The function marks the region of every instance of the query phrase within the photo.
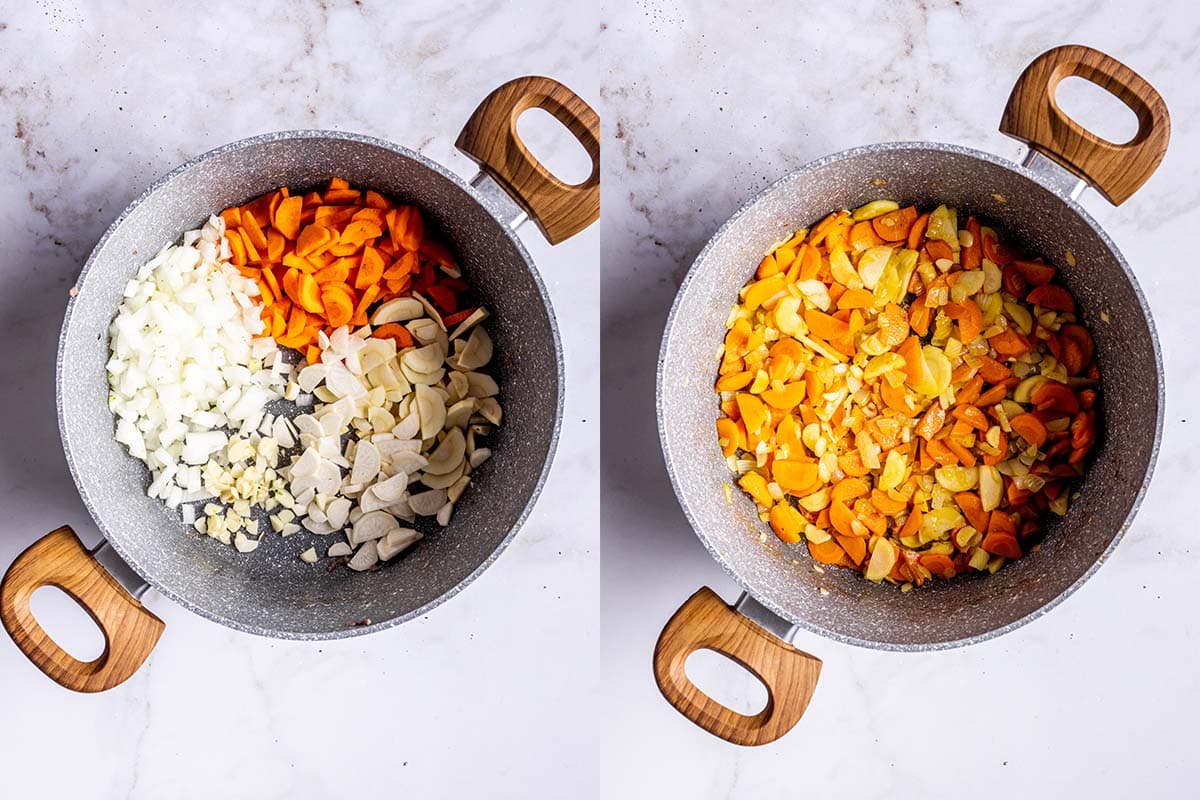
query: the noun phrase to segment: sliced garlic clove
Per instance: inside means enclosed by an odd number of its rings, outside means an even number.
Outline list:
[[[401,357],[401,361],[408,371],[415,373],[433,373],[441,368],[446,355],[445,351],[435,342],[425,346],[408,350]]]
[[[414,370],[405,363],[401,363],[400,369],[403,375],[411,384],[416,385],[432,386],[439,383],[445,375],[445,370],[441,367],[431,372],[422,372]]]
[[[471,417],[476,411],[478,401],[474,398],[468,397],[452,404],[447,411],[445,423],[445,428],[466,428]],[[461,376],[461,373],[454,372],[453,376]]]
[[[356,571],[364,571],[369,569],[378,563],[379,556],[375,540],[367,541],[362,544],[348,563],[347,566]]]
[[[492,453],[490,449],[481,447],[474,450],[469,457],[469,464],[472,469],[478,468],[481,465],[490,457]]]
[[[399,501],[407,491],[408,475],[401,471],[384,481],[377,483],[371,487],[372,493],[378,498],[388,504]]]
[[[409,321],[420,317],[424,314],[424,307],[417,299],[410,297],[392,299],[380,305],[371,318],[371,323],[376,326],[392,323]]]
[[[379,451],[373,443],[362,440],[357,448],[350,479],[352,483],[361,484],[366,484],[375,480],[381,469],[381,459]]]
[[[297,380],[299,387],[303,392],[310,393],[314,391],[325,379],[328,373],[329,367],[323,363],[316,363],[304,367],[299,373]]]
[[[493,344],[491,338],[483,327],[476,327],[457,356],[457,367],[461,370],[477,370],[487,365],[493,356]]]
[[[462,475],[447,490],[448,501],[452,503],[457,503],[470,483],[471,479],[468,475]]]
[[[386,561],[394,557],[422,538],[422,534],[415,530],[408,528],[398,528],[391,531],[382,539],[376,543],[379,558]]]
[[[259,546],[260,540],[251,538],[245,535],[242,531],[238,531],[234,537],[233,542],[236,549],[242,553],[248,553],[253,551]]]
[[[327,522],[321,522],[315,521],[310,515],[303,520],[303,527],[314,534],[321,535],[326,535],[336,530]]]
[[[465,374],[469,383],[469,396],[479,398],[489,398],[499,394],[499,388],[495,380],[489,374],[478,372],[469,372]]]
[[[326,514],[329,524],[336,529],[343,529],[347,523],[351,506],[351,501],[344,497],[339,497],[331,501],[326,510]]]
[[[382,537],[389,531],[397,526],[397,520],[386,511],[378,510],[364,514],[353,526],[354,538],[355,542],[364,542]]]
[[[435,391],[427,387],[418,385],[416,389],[416,402],[420,420],[420,434],[422,439],[430,439],[443,429],[446,417],[446,408],[440,395]]]
[[[497,400],[493,397],[486,397],[479,400],[476,407],[477,413],[490,423],[497,426],[501,424],[502,416],[502,410]]]
[[[442,331],[445,331],[445,324],[440,314],[431,302],[418,292],[413,291],[412,297],[419,301],[423,307],[428,317],[433,320]]]
[[[450,340],[457,339],[476,325],[488,318],[489,312],[484,307],[478,308],[458,325],[449,336]]]
[[[467,470],[467,462],[463,459],[456,467],[446,474],[439,475],[426,472],[419,475],[420,482],[430,489],[447,489],[455,483]]]
[[[339,542],[330,546],[326,554],[328,558],[348,556],[354,551],[349,544],[345,542]]]
[[[438,340],[443,331],[436,321],[429,319],[421,318],[410,322],[405,326],[413,336],[416,341],[424,345]]]
[[[443,475],[451,472],[462,463],[465,453],[466,442],[462,432],[459,428],[453,427],[435,450],[429,455],[427,464],[424,471],[428,474]]]
[[[291,466],[291,477],[298,478],[310,476],[315,476],[321,463],[321,458],[317,451],[311,447],[306,449],[295,463]]]
[[[447,500],[447,493],[445,489],[435,489],[409,496],[409,505],[415,513],[421,516],[434,516]]]

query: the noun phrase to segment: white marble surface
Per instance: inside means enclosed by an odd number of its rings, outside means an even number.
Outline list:
[[[1191,3],[1011,2],[685,3],[610,3],[600,47],[607,140],[603,228],[603,656],[606,695],[605,780],[608,796],[626,798],[888,797],[1177,797],[1194,795],[1194,722],[1200,710],[1200,679],[1197,675],[1195,486],[1200,425],[1194,270],[1186,237],[1200,226],[1200,151],[1197,146],[1200,15]],[[802,633],[796,643],[824,659],[824,677],[806,716],[790,735],[768,747],[738,750],[693,727],[660,700],[649,669],[652,647],[664,621],[697,587],[707,584],[732,601],[739,590],[702,548],[679,511],[662,464],[653,412],[654,366],[665,316],[683,272],[717,226],[759,188],[814,157],[858,144],[907,138],[956,142],[1018,159],[1023,147],[995,130],[1011,84],[1028,61],[1050,46],[1067,42],[1090,44],[1124,59],[1163,92],[1172,113],[1175,133],[1166,159],[1152,180],[1120,209],[1089,190],[1082,201],[1121,246],[1149,299],[1163,343],[1169,409],[1157,473],[1136,522],[1109,563],[1080,591],[1044,618],[993,642],[949,652],[899,655],[853,648]],[[739,683],[718,677],[712,691],[737,694]]]
[[[40,675],[5,638],[0,643],[0,764],[4,769],[3,797],[170,798],[478,797],[585,796],[597,782],[595,710],[598,570],[598,225],[555,249],[529,225],[522,232],[558,308],[568,366],[566,416],[558,456],[541,502],[511,548],[465,592],[418,621],[368,637],[321,644],[279,642],[235,633],[193,615],[151,592],[145,603],[167,622],[166,633],[149,663],[125,685],[95,697],[69,693]],[[597,46],[596,14],[582,5],[556,3],[226,2],[164,4],[146,1],[117,4],[3,3],[0,7],[0,325],[5,332],[0,371],[0,566],[47,530],[69,522],[89,545],[98,537],[75,492],[59,447],[54,410],[53,356],[68,288],[101,231],[150,181],[183,160],[231,140],[268,130],[328,126],[403,142],[468,177],[474,165],[452,147],[459,128],[484,94],[511,77],[535,72],[558,77],[592,102],[598,99],[598,73],[587,65]],[[46,602],[47,624],[85,653],[99,638],[59,603]],[[550,143],[546,160],[559,164],[566,151]]]

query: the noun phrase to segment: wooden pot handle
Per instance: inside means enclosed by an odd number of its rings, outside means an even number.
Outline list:
[[[128,679],[145,661],[161,636],[165,625],[159,618],[147,610],[112,577],[85,548],[70,527],[63,526],[38,540],[17,557],[0,582],[0,621],[21,651],[48,676],[66,688],[80,692],[97,692],[113,688]],[[105,637],[105,649],[97,659],[86,663],[74,658],[53,641],[31,613],[30,599],[35,590],[46,585],[56,586],[76,600],[101,628]]]
[[[1033,149],[1054,160],[1085,180],[1115,205],[1121,204],[1148,180],[1164,157],[1170,135],[1170,121],[1165,101],[1150,84],[1128,67],[1102,52],[1081,45],[1066,45],[1051,49],[1034,59],[1016,81],[999,125],[1003,133],[1024,141]],[[1057,86],[1065,77],[1081,77],[1108,91],[1133,111],[1138,119],[1138,131],[1131,140],[1123,144],[1112,143],[1086,130],[1061,111],[1055,97]]]
[[[558,244],[587,227],[598,219],[600,211],[600,118],[589,105],[563,84],[547,77],[527,76],[509,81],[489,94],[470,117],[456,141],[456,146],[478,163],[481,168],[504,188],[535,222],[551,244]],[[534,157],[516,133],[517,119],[526,109],[539,107],[555,116],[580,142],[592,160],[592,172],[585,181],[577,185],[566,184],[555,177]]]
[[[792,646],[748,619],[726,603],[708,587],[702,587],[680,607],[664,627],[654,651],[654,670],[657,683],[666,700],[696,725],[721,738],[738,745],[762,745],[778,739],[792,728],[805,712],[814,691],[821,668],[820,660]],[[701,649],[709,649],[725,655],[755,675],[766,687],[769,696],[763,710],[752,717],[733,711],[702,692],[686,675],[685,662],[692,653]]]

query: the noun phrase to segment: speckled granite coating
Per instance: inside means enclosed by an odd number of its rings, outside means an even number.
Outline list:
[[[157,181],[111,225],[86,263],[62,328],[57,367],[59,425],[69,466],[87,508],[110,543],[142,577],[166,595],[199,614],[239,630],[280,638],[323,639],[365,634],[417,617],[460,591],[498,556],[523,522],[539,493],[557,442],[563,403],[563,362],[557,327],[546,291],[521,242],[503,222],[503,213],[451,172],[412,151],[378,139],[332,131],[293,131],[268,134],[232,143],[192,160]],[[112,439],[113,419],[107,405],[108,327],[127,279],[158,250],[217,211],[283,185],[305,189],[336,175],[422,208],[428,225],[451,243],[482,302],[494,313],[488,325],[497,349],[492,368],[500,384],[505,423],[488,441],[495,455],[478,471],[447,529],[426,528],[427,536],[413,551],[372,574],[301,563],[297,554],[314,544],[322,555],[333,539],[300,533],[285,539],[270,533],[256,552],[244,555],[193,532],[159,501],[144,496],[148,471]]]
[[[684,280],[667,323],[658,366],[658,412],[660,435],[673,486],[689,521],[714,558],[765,607],[804,628],[846,643],[891,650],[920,650],[956,647],[992,638],[1038,617],[1074,591],[1103,563],[1131,522],[1152,472],[1162,428],[1165,402],[1159,346],[1146,303],[1129,267],[1115,245],[1077,203],[1040,183],[1033,172],[986,153],[947,144],[893,143],[853,149],[817,160],[776,182],[746,204],[711,238]],[[783,545],[757,517],[753,503],[734,486],[732,506],[726,502],[723,485],[734,481],[717,446],[714,426],[719,410],[713,386],[725,319],[741,285],[750,278],[762,255],[797,228],[812,224],[831,211],[882,198],[928,207],[943,201],[998,228],[1027,252],[1041,255],[1059,268],[1095,338],[1102,379],[1102,432],[1079,496],[1064,519],[1051,523],[1041,550],[1006,566],[995,575],[965,577],[901,594],[895,587],[872,584],[852,570],[833,568],[817,574],[803,545]],[[1077,266],[1066,265],[1067,249],[1075,254]]]

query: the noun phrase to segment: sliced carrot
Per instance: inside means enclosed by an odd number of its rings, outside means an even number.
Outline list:
[[[872,308],[876,299],[871,291],[864,289],[848,289],[841,294],[837,300],[837,306],[839,310],[850,309],[855,309]]]
[[[818,544],[808,541],[808,547],[811,557],[820,563],[831,565],[841,565],[846,563],[848,558],[845,552],[835,539],[831,537],[828,541]]]
[[[882,245],[886,242],[876,232],[871,221],[863,220],[851,226],[848,237],[848,242],[852,251],[857,252],[876,246]]]
[[[395,340],[399,349],[413,346],[414,340],[410,332],[402,325],[398,323],[389,323],[374,329],[371,335],[375,338],[387,339],[389,338]]]
[[[897,538],[905,538],[915,534],[920,529],[923,519],[923,513],[920,508],[914,506],[907,519],[897,532]]]
[[[814,309],[806,309],[804,319],[813,335],[825,340],[843,337],[849,333],[849,327],[847,323],[821,311]]]
[[[845,551],[849,559],[856,565],[861,565],[865,560],[867,556],[867,542],[866,538],[852,535],[835,534],[835,537],[839,544]]]
[[[983,539],[980,545],[985,552],[1015,560],[1021,558],[1023,554],[1015,535],[1004,533],[989,533]]]
[[[987,407],[992,406],[1000,402],[1007,396],[1009,388],[1006,382],[1002,382],[992,387],[980,395],[976,402],[977,406],[982,407]]]
[[[357,289],[365,289],[369,286],[377,284],[382,278],[385,267],[383,259],[375,248],[368,245],[363,248],[359,271],[354,284]]]
[[[231,263],[236,266],[240,266],[247,263],[246,252],[244,244],[241,236],[237,229],[227,229],[225,233],[225,237],[229,244],[231,253]]]
[[[948,555],[941,553],[922,553],[918,556],[920,565],[936,576],[948,580],[954,577],[956,573],[954,562]]]
[[[245,235],[248,235],[250,242],[256,250],[265,251],[268,244],[266,235],[253,214],[246,209],[243,209],[242,218],[242,230]]]
[[[998,266],[1005,267],[1009,265],[1013,259],[1013,254],[1010,248],[1005,244],[998,241],[993,232],[982,232],[983,255]]]
[[[772,465],[772,478],[786,492],[797,495],[804,495],[816,490],[820,482],[818,466],[816,461],[796,459],[776,459]]]
[[[953,260],[953,251],[950,245],[940,240],[931,239],[926,241],[925,248],[932,260],[936,261],[944,259],[947,260]]]
[[[906,242],[908,249],[915,250],[919,250],[923,238],[926,231],[928,222],[931,214],[927,212],[918,216],[914,222],[908,233]]]
[[[904,241],[918,218],[915,206],[906,206],[875,218],[871,220],[874,232],[880,239],[886,242],[897,242]]]
[[[1044,444],[1048,436],[1048,431],[1045,425],[1033,414],[1025,413],[1016,416],[1009,420],[1010,427],[1025,440],[1039,448]]]
[[[1013,375],[1011,370],[1007,367],[994,359],[987,356],[979,356],[979,373],[986,382],[995,384],[1005,380]]]
[[[349,246],[357,247],[383,234],[383,229],[371,221],[362,219],[354,219],[342,231],[340,237],[340,243]]]
[[[336,328],[349,323],[354,311],[354,300],[345,284],[337,283],[332,283],[322,287],[320,295],[324,313],[329,325]]]
[[[303,197],[292,196],[282,200],[276,208],[272,223],[275,229],[284,237],[289,240],[295,240],[298,236],[300,231]]]
[[[881,513],[891,516],[895,516],[901,513],[908,507],[906,502],[892,498],[885,492],[875,489],[871,491],[870,500],[871,504]]]
[[[998,354],[1005,358],[1016,358],[1029,352],[1031,348],[1028,340],[1013,328],[1008,328],[987,339],[989,343]]]
[[[921,298],[913,302],[910,308],[909,319],[910,326],[915,332],[921,336],[927,335],[933,317],[932,310],[926,306]]]
[[[1071,389],[1063,384],[1051,380],[1047,380],[1035,388],[1030,394],[1030,398],[1038,410],[1053,410],[1071,414],[1079,412],[1079,403],[1077,397]]]
[[[940,403],[935,401],[931,403],[928,409],[919,422],[914,431],[919,436],[927,440],[932,438],[940,431],[944,424],[946,419],[945,412]]]
[[[300,273],[297,284],[297,295],[295,299],[304,310],[315,314],[324,312],[324,308],[321,296],[321,288],[312,275],[305,273]]]
[[[983,379],[981,375],[975,374],[956,394],[956,404],[960,405],[975,404],[979,398],[983,385]]]
[[[984,511],[980,496],[973,492],[961,492],[954,495],[955,501],[972,527],[982,532],[987,530],[989,522],[988,513]]]
[[[1068,313],[1073,313],[1075,309],[1074,299],[1066,289],[1058,285],[1049,284],[1035,287],[1026,297],[1027,302],[1046,308]]]
[[[1040,286],[1048,283],[1053,280],[1057,270],[1052,266],[1038,262],[1015,259],[1011,265],[1024,279],[1029,285]]]
[[[981,410],[972,405],[958,405],[952,410],[952,415],[976,430],[985,431],[991,426],[986,417]]]
[[[959,338],[962,343],[968,344],[974,341],[983,330],[983,316],[979,307],[972,299],[967,299],[961,304],[948,303],[945,308],[947,315],[958,323],[959,329]]]

